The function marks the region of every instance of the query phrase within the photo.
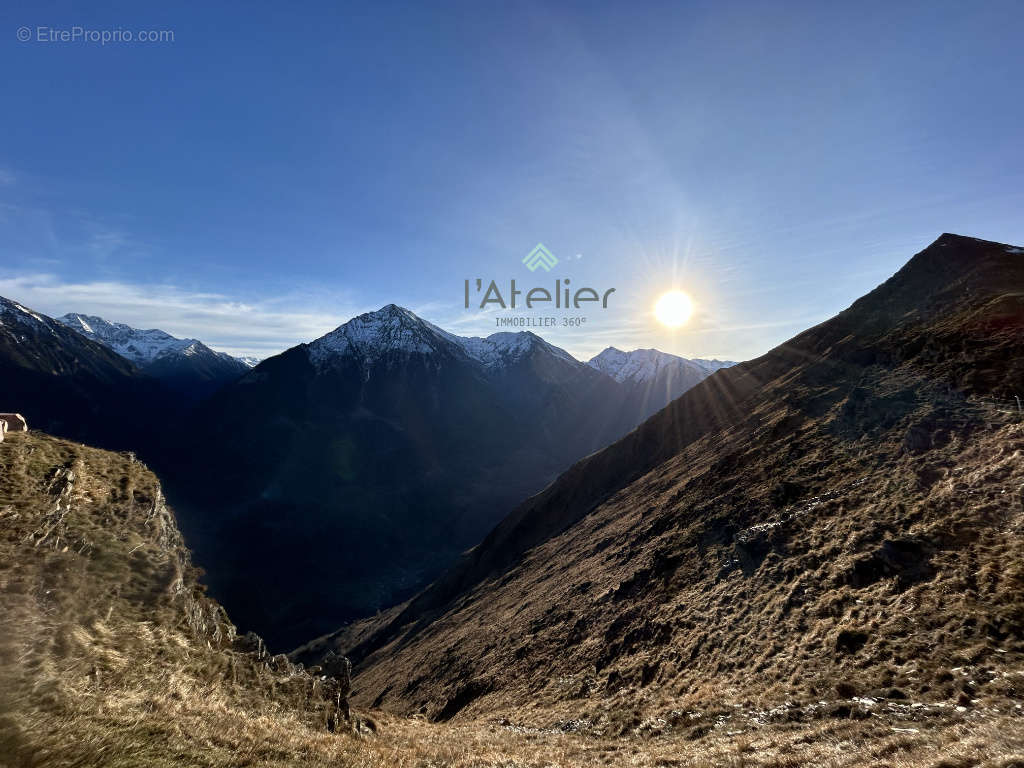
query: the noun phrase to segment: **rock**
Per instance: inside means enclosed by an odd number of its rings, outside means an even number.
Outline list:
[[[242,653],[250,653],[260,660],[264,659],[267,654],[263,639],[258,635],[250,631],[243,635],[236,637],[233,642],[233,649]]]
[[[337,681],[342,695],[346,696],[350,690],[351,686],[351,662],[345,657],[338,654],[333,651],[329,651],[322,660],[320,666],[323,674]]]
[[[277,654],[270,658],[267,663],[269,668],[276,673],[291,673],[293,669],[292,665],[285,654]]]

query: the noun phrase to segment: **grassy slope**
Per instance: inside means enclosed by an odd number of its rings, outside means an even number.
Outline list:
[[[277,670],[229,647],[232,628],[218,606],[202,596],[170,513],[161,503],[157,478],[127,454],[113,454],[35,433],[10,435],[0,446],[0,752],[0,766],[353,766],[387,768],[594,766],[798,766],[810,761],[834,767],[895,759],[896,765],[931,765],[936,749],[951,757],[946,766],[974,765],[958,759],[1007,736],[1011,725],[991,721],[948,728],[940,732],[894,732],[888,722],[839,721],[750,725],[717,730],[694,741],[690,730],[661,733],[657,722],[636,720],[633,710],[622,710],[621,732],[573,732],[572,727],[529,730],[498,719],[438,724],[375,713],[377,733],[329,733],[324,727],[326,701],[312,690],[312,678],[293,669]]]
[[[717,374],[621,443],[587,460],[519,511],[518,520],[541,532],[547,520],[555,532],[497,571],[478,559],[461,572],[463,590],[446,604],[428,602],[431,592],[374,622],[327,639],[366,654],[357,670],[355,701],[440,720],[468,721],[500,717],[539,729],[579,728],[595,737],[648,735],[669,742],[692,735],[696,753],[738,731],[766,740],[792,727],[805,735],[848,726],[863,734],[917,728],[916,765],[944,740],[983,734],[962,764],[1005,759],[1021,750],[1024,697],[1024,428],[1008,394],[1023,386],[1020,351],[1024,346],[1024,260],[1006,246],[946,236],[877,292],[838,317],[736,371]],[[689,415],[712,387],[737,398],[711,428],[694,430]],[[499,558],[523,535],[521,526],[491,536]],[[877,742],[833,759],[866,762]],[[616,471],[626,479],[608,494],[600,485]],[[638,477],[628,475],[629,461],[648,462]]]
[[[221,608],[196,587],[195,573],[155,476],[129,454],[111,453],[34,433],[9,435],[0,446],[0,610],[4,632],[0,636],[0,765],[197,765],[290,764],[297,754],[311,753],[311,764],[327,764],[351,745],[352,738],[327,732],[326,720],[340,715],[331,701],[331,684],[291,667],[232,649],[234,630]]]

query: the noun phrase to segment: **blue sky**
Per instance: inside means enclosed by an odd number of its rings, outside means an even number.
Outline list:
[[[463,310],[463,279],[481,278],[532,287],[570,276],[573,285],[617,289],[607,311],[588,310],[586,326],[542,333],[582,358],[606,347],[656,347],[683,355],[748,359],[836,312],[882,281],[944,230],[1024,244],[1024,106],[1019,69],[1024,4],[1006,3],[473,2],[459,3],[149,3],[6,2],[0,12],[0,292],[50,314],[78,311],[203,339],[220,349],[263,356],[311,339],[360,312],[397,302],[454,331],[481,336],[494,331],[495,315]],[[173,42],[39,41],[39,27],[57,30],[170,30]],[[650,314],[655,298],[673,286],[689,292],[698,310],[688,326],[675,332],[659,327]],[[562,260],[550,274],[528,272],[519,260],[540,241]]]

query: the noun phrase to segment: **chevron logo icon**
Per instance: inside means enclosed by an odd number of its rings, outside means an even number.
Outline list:
[[[532,272],[542,267],[545,271],[549,271],[558,263],[558,259],[542,244],[539,243],[535,248],[531,250],[523,260],[523,264]]]

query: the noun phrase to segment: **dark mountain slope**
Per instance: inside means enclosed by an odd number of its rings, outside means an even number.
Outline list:
[[[507,711],[538,718],[564,716],[599,722],[625,707],[638,707],[638,717],[663,718],[691,706],[697,719],[715,706],[734,705],[751,716],[779,705],[799,719],[822,709],[814,702],[897,692],[925,701],[925,713],[941,713],[964,692],[956,668],[972,670],[969,697],[1021,697],[1014,673],[1024,662],[1024,506],[1024,432],[1010,395],[1024,390],[1024,256],[1017,248],[944,234],[891,279],[840,314],[757,359],[716,373],[611,447],[575,465],[550,487],[521,506],[450,572],[403,608],[302,649],[310,658],[331,645],[352,648],[357,661],[357,696],[402,711],[426,710],[441,719],[463,712]]]
[[[82,336],[57,321],[11,300],[0,297],[0,409],[21,412],[29,420],[29,426],[73,439],[109,447],[130,448],[142,451],[151,443],[151,436],[173,404],[168,392],[154,380],[143,374],[132,364],[106,347]]]
[[[169,488],[215,594],[227,604],[243,627],[256,629],[276,646],[288,648],[352,619],[368,615],[408,598],[481,538],[522,499],[538,491],[574,461],[619,437],[640,421],[642,404],[630,401],[630,390],[531,333],[497,334],[486,339],[458,338],[393,305],[354,319],[320,339],[267,360],[201,406],[192,421],[182,453],[190,460],[170,476]],[[344,557],[337,555],[343,544],[353,542]]]

